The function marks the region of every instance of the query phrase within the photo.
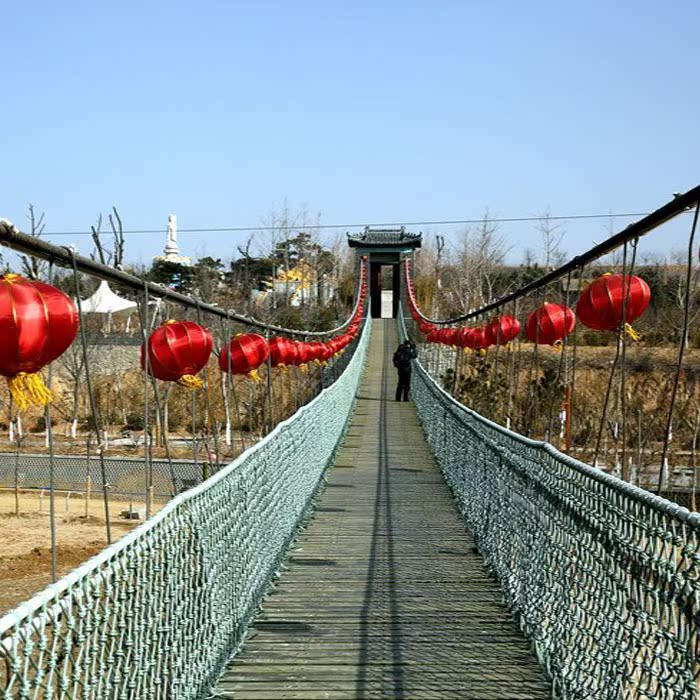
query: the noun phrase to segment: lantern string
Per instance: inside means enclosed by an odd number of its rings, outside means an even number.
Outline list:
[[[80,282],[75,251],[71,248],[66,248],[72,261],[73,277],[79,320],[79,327],[81,348],[85,373],[86,385],[90,406],[92,427],[97,441],[98,453],[102,483],[103,498],[107,543],[112,544],[111,531],[108,484],[104,454],[104,442],[93,386],[87,347],[87,339],[81,299]]]
[[[556,376],[553,389],[550,393],[548,410],[547,427],[545,437],[547,441],[552,442],[552,435],[555,405],[559,396],[560,387],[564,374],[565,362],[567,357],[568,339],[567,335],[560,344],[561,352],[558,363]],[[570,308],[570,303],[569,294],[572,270],[569,270],[566,279],[566,290],[564,296],[564,302],[567,308]]]
[[[214,443],[215,465],[217,472],[221,463],[219,437],[212,409],[211,394],[211,374],[210,365],[206,366],[204,375],[205,419],[207,430],[207,435],[211,434]],[[201,303],[198,297],[196,300],[196,313],[197,323],[203,325]],[[209,475],[208,467],[210,463],[208,446],[207,448],[207,458],[205,462],[207,479]],[[207,441],[205,438],[205,448]]]
[[[576,376],[578,349],[579,324],[577,323],[573,327],[572,338],[571,371],[567,404],[567,419],[568,423],[567,430],[566,445],[567,451],[570,455],[573,451],[575,440],[575,422],[574,411],[576,392]],[[583,263],[578,269],[578,293],[580,294],[581,287],[584,279],[585,267]]]
[[[620,411],[620,439],[619,444],[621,448],[621,476],[625,481],[630,481],[630,472],[627,455],[627,402],[626,398],[627,364],[627,343],[622,339],[619,395]],[[623,276],[623,289],[624,295],[622,313],[622,321],[626,319],[632,287],[632,276],[635,270],[638,241],[638,237],[629,243],[632,249],[632,257],[628,276]],[[641,335],[632,328],[630,324],[625,323],[624,328],[631,339],[636,343],[641,339]]]
[[[660,493],[664,485],[664,473],[670,444],[673,416],[681,372],[682,372],[685,350],[688,340],[688,333],[690,318],[691,296],[691,288],[693,272],[694,244],[700,210],[700,202],[695,209],[689,237],[686,276],[685,294],[683,306],[683,322],[680,337],[678,356],[668,412],[660,465],[658,482],[656,492]]]
[[[149,379],[151,372],[150,354],[147,350],[147,342],[146,329],[152,330],[152,324],[155,319],[155,313],[149,323],[149,292],[148,285],[144,283],[144,292],[139,297],[140,302],[138,306],[140,331],[144,352],[144,382],[143,386],[144,398],[144,419],[143,423],[144,455],[145,492],[146,506],[146,518],[150,517],[152,506],[152,460],[151,447]]]
[[[49,455],[49,492],[50,514],[51,564],[51,571],[52,583],[57,582],[57,528],[55,506],[55,454],[52,425],[52,416],[51,403],[47,402],[44,413],[46,437]],[[47,279],[49,284],[53,284],[54,262],[49,260]],[[49,387],[51,387],[53,375],[53,367],[51,363],[48,368],[48,379]]]

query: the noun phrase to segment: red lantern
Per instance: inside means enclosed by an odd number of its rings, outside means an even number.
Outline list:
[[[420,331],[424,334],[429,334],[437,330],[436,326],[426,321],[421,321],[419,324]]]
[[[290,339],[283,336],[277,336],[270,339],[268,343],[270,358],[270,363],[272,367],[284,367],[295,364],[297,353],[297,345]]]
[[[219,357],[219,366],[224,373],[229,371],[233,374],[248,374],[255,382],[259,379],[257,370],[260,365],[267,360],[269,352],[267,341],[260,334],[251,333],[234,336],[230,341],[228,347],[223,348]]]
[[[624,328],[636,339],[636,335],[629,325],[643,314],[650,302],[651,294],[649,286],[642,278],[627,274],[624,279],[622,274],[607,274],[594,280],[582,293],[576,307],[576,315],[585,326],[597,330],[613,331]]]
[[[191,389],[203,387],[203,382],[195,376],[206,366],[213,348],[212,336],[207,329],[194,322],[169,320],[155,330],[149,337],[147,343],[150,374],[157,379],[174,382]],[[141,368],[146,370],[145,346],[141,345]]]
[[[511,316],[507,315],[501,315],[494,319],[486,328],[488,341],[490,345],[505,345],[514,339],[520,333],[520,324],[518,320]]]
[[[551,304],[546,302],[530,315],[526,322],[525,331],[527,338],[536,343],[541,344],[554,345],[570,334],[575,325],[575,317],[573,311],[564,304]]]
[[[462,328],[459,333],[458,344],[461,347],[466,348],[473,349],[473,329],[469,328]]]
[[[310,348],[310,359],[318,363],[318,364],[322,364],[325,360],[326,350],[325,346],[322,342],[318,341],[313,341],[308,344]]]
[[[484,351],[491,345],[486,328],[482,326],[472,329],[471,340],[471,346],[473,350]]]
[[[306,364],[314,359],[312,349],[309,343],[305,342],[297,342],[297,365],[301,367],[302,369],[306,369]]]
[[[461,329],[457,328],[442,328],[441,331],[441,342],[446,345],[455,346],[458,344],[460,337],[461,333]]]
[[[31,405],[44,406],[51,402],[52,394],[37,373],[45,366],[63,354],[76,337],[79,325],[79,317],[75,306],[69,297],[57,288],[42,282],[28,279],[16,274],[7,274],[0,277],[0,337],[2,341],[2,350],[0,354],[0,374],[7,378],[10,391],[18,409],[23,410]]]

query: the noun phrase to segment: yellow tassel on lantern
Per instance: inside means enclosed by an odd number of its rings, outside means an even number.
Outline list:
[[[258,382],[260,381],[259,373],[258,373],[257,369],[255,369],[248,373],[248,377],[253,381],[257,383]]]
[[[464,349],[464,353],[465,355],[469,355],[472,354],[473,350],[471,348],[465,347]]]
[[[307,364],[303,364],[298,366],[300,367],[299,368],[302,373],[307,374],[309,371]]]
[[[177,380],[177,384],[178,384],[192,390],[201,389],[204,385],[202,380],[195,376],[190,374],[185,374]]]
[[[563,349],[564,345],[562,340],[558,340],[553,343],[552,347],[555,351],[559,353],[563,352]]]
[[[8,385],[12,396],[19,410],[24,410],[30,406],[43,407],[47,405],[53,401],[53,394],[44,383],[40,375],[37,373],[30,374],[21,372],[16,375],[8,379]]]
[[[629,323],[625,323],[623,329],[622,335],[628,335],[634,342],[638,342],[642,339],[642,335],[632,327]]]

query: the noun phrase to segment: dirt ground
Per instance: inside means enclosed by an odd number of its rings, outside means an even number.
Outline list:
[[[0,615],[27,599],[51,582],[51,564],[49,502],[48,494],[41,498],[37,491],[19,492],[19,515],[15,514],[16,506],[14,491],[0,491]],[[107,546],[104,510],[102,498],[94,498],[87,504],[82,496],[73,494],[67,500],[65,494],[58,493],[56,499],[57,552],[57,567],[59,577],[75,568]],[[129,520],[119,516],[123,510],[144,508],[145,503],[112,500],[110,504],[110,523],[113,542],[141,523],[141,520]],[[163,504],[154,504],[154,513]]]

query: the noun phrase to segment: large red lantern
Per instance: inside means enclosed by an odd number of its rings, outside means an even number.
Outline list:
[[[259,379],[257,370],[267,359],[269,352],[267,341],[260,334],[251,333],[236,335],[231,339],[229,345],[223,348],[219,357],[219,366],[222,371],[234,374],[248,374],[255,382]]]
[[[509,315],[501,315],[496,318],[489,324],[486,327],[487,338],[490,345],[505,345],[514,339],[520,333],[520,324],[518,320]]]
[[[212,351],[213,345],[211,333],[205,328],[194,322],[169,320],[155,330],[149,337],[147,343],[150,374],[157,379],[174,382],[191,389],[203,387],[203,382],[195,376],[206,366]],[[141,368],[146,370],[146,356],[144,344],[141,348]]]
[[[637,336],[629,325],[641,316],[649,305],[651,294],[649,286],[641,277],[630,275],[611,274],[606,274],[596,279],[583,291],[576,307],[576,314],[581,323],[592,329],[611,331],[626,329],[636,340]]]
[[[531,314],[527,320],[525,328],[525,333],[528,339],[539,344],[555,345],[560,342],[571,333],[575,325],[575,317],[573,311],[564,304],[554,304],[546,302]]]
[[[57,288],[42,282],[28,279],[16,274],[7,274],[0,277],[0,336],[2,343],[0,354],[0,374],[6,377],[12,397],[21,411],[31,405],[44,406],[51,402],[52,394],[37,373],[45,366],[63,354],[76,337],[79,325],[79,317],[76,307],[69,297]]]
[[[271,367],[285,367],[296,364],[297,354],[297,346],[295,342],[288,338],[283,336],[277,336],[270,339],[268,343]]]

